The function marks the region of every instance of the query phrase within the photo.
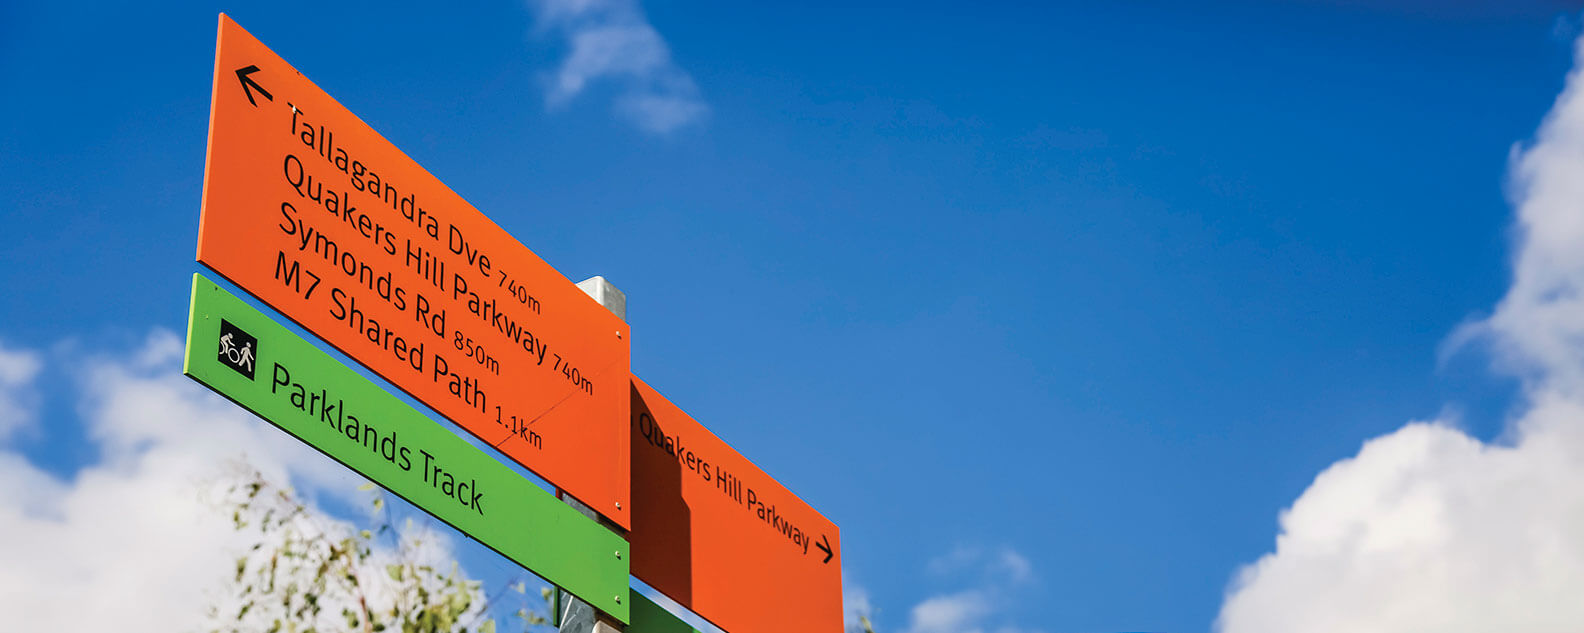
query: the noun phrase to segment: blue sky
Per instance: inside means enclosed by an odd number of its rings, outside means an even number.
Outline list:
[[[1495,446],[1523,445],[1514,425],[1538,400],[1524,328],[1485,320],[1514,289],[1514,204],[1525,199],[1508,172],[1563,89],[1580,23],[1566,3],[1294,2],[1150,3],[704,5],[682,2],[545,2],[443,8],[393,2],[325,7],[315,3],[6,4],[0,16],[0,221],[9,242],[0,276],[0,348],[16,360],[0,409],[8,474],[43,473],[68,489],[114,457],[88,361],[158,382],[160,332],[183,329],[202,181],[216,14],[224,11],[572,280],[603,274],[628,294],[634,371],[841,526],[848,587],[884,630],[932,633],[955,612],[962,631],[1211,631],[1240,570],[1276,548],[1279,515],[1372,437],[1403,438],[1403,424],[1422,419]],[[1458,330],[1515,341],[1516,358],[1446,341]],[[611,50],[578,49],[579,37],[611,24],[629,29]]]

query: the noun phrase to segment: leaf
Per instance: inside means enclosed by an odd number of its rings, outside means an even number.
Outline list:
[[[376,485],[371,482],[368,482],[361,485],[356,489],[359,491],[369,491],[374,489]]]
[[[479,626],[479,633],[495,633],[496,629],[495,622],[491,619],[487,619]]]

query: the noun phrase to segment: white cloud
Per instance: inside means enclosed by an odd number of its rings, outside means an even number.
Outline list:
[[[1022,554],[1008,547],[990,549],[980,546],[960,546],[952,551],[931,561],[928,568],[931,573],[940,576],[960,576],[967,574],[980,575],[987,582],[1003,582],[1013,584],[1024,584],[1034,579],[1032,564]]]
[[[158,332],[131,356],[79,355],[60,360],[60,366],[91,367],[79,380],[80,412],[88,432],[77,441],[90,442],[103,458],[64,481],[35,466],[21,453],[0,445],[0,584],[0,595],[8,606],[7,629],[23,631],[110,630],[134,633],[196,629],[215,589],[228,573],[240,538],[226,518],[199,496],[214,485],[224,461],[243,454],[273,482],[293,481],[353,496],[358,479],[351,473],[180,375],[181,341],[168,332]]]
[[[18,431],[31,425],[34,418],[38,398],[32,387],[35,379],[41,368],[42,364],[38,354],[24,350],[13,350],[0,343],[0,442]]]
[[[594,82],[608,81],[619,90],[614,109],[619,115],[646,132],[664,134],[701,121],[709,111],[691,77],[675,63],[664,40],[649,22],[635,0],[534,0],[529,3],[534,8],[541,31],[554,33],[564,39],[569,50],[550,83],[547,102],[552,107],[566,106]]]
[[[696,98],[675,94],[638,93],[625,95],[616,103],[617,110],[636,125],[647,132],[658,134],[664,134],[695,121],[701,120],[708,112],[708,108]]]
[[[1217,628],[1224,633],[1355,633],[1523,631],[1527,633],[1578,632],[1584,617],[1584,487],[1584,176],[1584,40],[1575,47],[1580,60],[1529,149],[1514,149],[1510,184],[1519,227],[1513,284],[1490,318],[1462,329],[1451,338],[1455,346],[1484,341],[1494,349],[1502,367],[1523,376],[1527,409],[1511,422],[1506,443],[1483,443],[1456,429],[1450,420],[1416,423],[1366,443],[1356,456],[1329,467],[1282,516],[1275,550],[1240,572],[1222,608]]]
[[[985,590],[975,589],[944,595],[933,596],[916,605],[911,611],[911,620],[907,632],[912,633],[962,633],[981,631],[982,620],[993,611],[992,598]]]
[[[953,590],[927,597],[909,609],[907,626],[903,633],[1003,633],[1034,632],[1013,627],[1005,622],[1017,591],[1029,585],[1034,579],[1032,564],[1021,554],[1010,548],[960,547],[931,561],[926,567],[932,576],[952,581],[959,586]],[[867,591],[844,573],[845,630],[849,633],[861,633],[860,617],[874,617]]]

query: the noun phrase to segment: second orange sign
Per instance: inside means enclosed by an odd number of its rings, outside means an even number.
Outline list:
[[[630,537],[633,575],[727,631],[765,633],[841,632],[842,626],[840,535],[835,525],[644,382],[633,377],[631,430],[634,513]]]

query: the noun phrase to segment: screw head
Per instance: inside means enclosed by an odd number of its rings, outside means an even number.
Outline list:
[[[620,604],[622,600],[620,596],[615,596],[615,602],[619,604]]]
[[[622,504],[618,501],[619,502],[615,502],[615,506],[618,510],[619,509],[622,507]]]
[[[622,558],[622,554],[619,550],[613,553],[617,559],[621,559]]]

